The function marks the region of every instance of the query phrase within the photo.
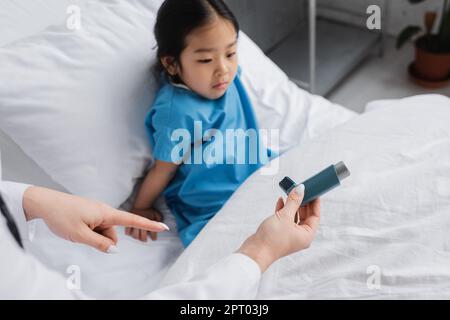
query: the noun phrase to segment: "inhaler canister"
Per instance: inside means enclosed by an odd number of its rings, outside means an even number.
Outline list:
[[[334,165],[332,165],[315,175],[301,183],[297,184],[291,179],[289,177],[285,177],[279,184],[285,193],[288,194],[297,186],[301,184],[305,185],[304,198],[301,205],[302,207],[334,188],[340,185],[341,181],[346,178],[351,174],[345,164],[342,161]]]

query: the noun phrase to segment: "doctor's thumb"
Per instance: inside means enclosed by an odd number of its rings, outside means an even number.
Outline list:
[[[89,231],[85,233],[84,238],[80,242],[90,246],[102,252],[111,254],[114,253],[118,253],[118,250],[114,241],[94,231],[89,229]]]
[[[289,216],[293,218],[294,218],[303,200],[304,196],[304,192],[305,188],[303,184],[301,184],[298,186],[290,192],[286,201],[286,203],[283,209],[283,213],[284,212]]]

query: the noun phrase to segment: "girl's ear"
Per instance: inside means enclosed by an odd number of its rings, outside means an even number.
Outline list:
[[[161,58],[161,62],[164,67],[171,76],[175,76],[177,73],[177,66],[175,61],[173,57],[167,56]]]

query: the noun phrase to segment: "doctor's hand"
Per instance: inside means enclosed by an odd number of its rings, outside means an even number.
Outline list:
[[[112,253],[117,252],[117,236],[114,226],[117,225],[142,229],[155,232],[160,232],[169,229],[162,223],[151,221],[143,217],[115,209],[103,203],[55,191],[49,189],[31,186],[24,192],[23,205],[27,221],[39,218],[44,220],[52,232],[64,239],[74,242],[86,244],[103,252]]]
[[[275,214],[265,219],[254,234],[249,237],[242,245],[238,252],[248,256],[257,262],[263,272],[274,262],[278,259],[309,247],[313,240],[319,225],[320,217],[320,199],[315,200],[304,207],[299,208],[304,196],[304,186],[302,185],[292,191],[289,195],[285,204],[280,197],[276,205]]]

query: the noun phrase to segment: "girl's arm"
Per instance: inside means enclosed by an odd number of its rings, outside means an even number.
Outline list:
[[[151,208],[154,202],[163,191],[169,183],[173,178],[178,168],[178,165],[173,163],[156,160],[155,164],[151,170],[148,173],[138,193],[138,195],[134,203],[133,208],[139,210],[143,210]]]

